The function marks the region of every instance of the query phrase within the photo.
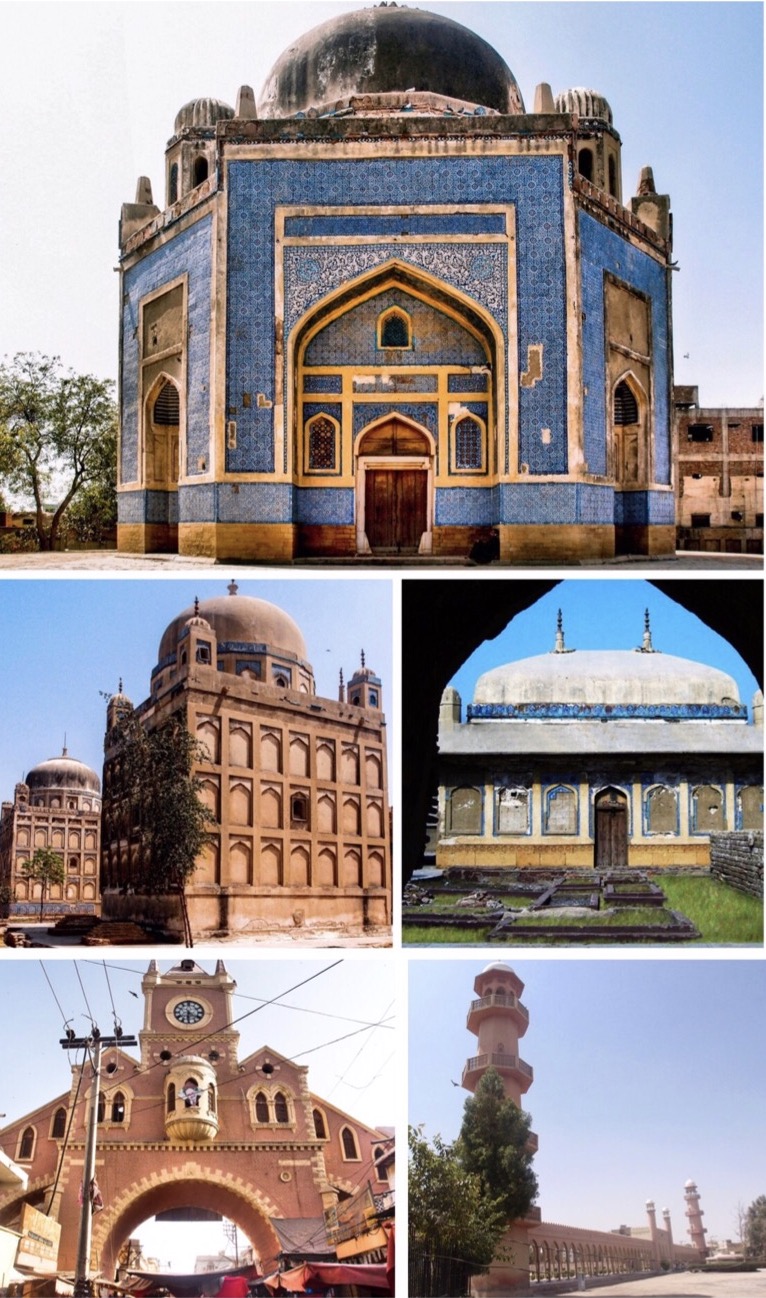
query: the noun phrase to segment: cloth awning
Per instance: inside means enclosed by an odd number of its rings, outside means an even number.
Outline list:
[[[327,1287],[346,1285],[375,1290],[385,1295],[391,1294],[386,1264],[304,1263],[298,1266],[269,1277],[263,1282],[272,1293],[288,1292],[299,1293],[309,1291],[312,1284],[318,1283]]]

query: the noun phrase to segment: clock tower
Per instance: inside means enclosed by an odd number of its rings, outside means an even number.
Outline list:
[[[182,1053],[200,1053],[210,1058],[219,1066],[236,1068],[239,1034],[232,1026],[233,1013],[232,998],[236,984],[219,960],[213,973],[207,973],[191,959],[183,959],[165,974],[159,971],[156,961],[152,961],[142,981],[145,1003],[144,1025],[140,1035],[142,1063],[145,1067],[156,1065]]]

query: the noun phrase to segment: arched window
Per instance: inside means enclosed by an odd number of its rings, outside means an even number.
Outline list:
[[[617,177],[616,162],[614,156],[610,155],[608,159],[608,185],[610,197],[618,197],[617,184]]]
[[[208,1112],[212,1114],[216,1114],[216,1099],[215,1086],[210,1082],[208,1089]]]
[[[614,424],[625,426],[639,423],[639,416],[638,405],[635,394],[627,382],[623,380],[617,386],[614,396]]]
[[[176,1091],[175,1084],[171,1082],[168,1087],[167,1094],[167,1113],[173,1113],[175,1109],[176,1097]]]
[[[123,1123],[125,1119],[126,1110],[124,1094],[118,1091],[113,1098],[111,1108],[111,1121],[114,1123]]]
[[[178,200],[178,163],[173,163],[170,168],[169,172],[168,193],[168,202],[170,206]]]
[[[209,172],[208,160],[202,155],[195,159],[193,166],[193,174],[192,183],[195,188],[207,180]]]
[[[184,1099],[185,1108],[199,1108],[201,1092],[198,1082],[195,1078],[190,1077],[184,1083],[181,1093]]]
[[[259,1091],[255,1098],[255,1111],[256,1121],[260,1123],[268,1123],[270,1119],[269,1108],[267,1098],[264,1093]]]
[[[59,1107],[55,1112],[53,1119],[51,1130],[51,1137],[58,1139],[64,1137],[66,1130],[66,1111],[64,1107]]]
[[[171,381],[166,381],[160,390],[154,403],[152,418],[155,425],[162,426],[178,426],[180,422],[180,405],[178,388]]]
[[[103,1094],[99,1094],[97,1106],[97,1123],[103,1123],[105,1119],[105,1099]]]
[[[287,1101],[283,1093],[277,1092],[274,1101],[275,1119],[277,1123],[285,1124],[289,1122],[289,1111]]]
[[[483,428],[478,420],[467,415],[456,422],[454,429],[454,465],[456,470],[473,471],[481,470],[483,466]]]
[[[35,1142],[35,1132],[33,1127],[29,1126],[22,1132],[17,1158],[24,1161],[31,1159],[33,1154]]]
[[[398,349],[411,347],[411,325],[410,320],[406,313],[395,308],[383,313],[379,319],[379,348],[384,349]]]
[[[308,422],[308,470],[315,472],[337,472],[337,460],[338,424],[326,415],[317,415]]]
[[[344,1160],[359,1160],[359,1154],[355,1135],[352,1129],[348,1126],[344,1126],[341,1132],[341,1140]]]
[[[708,832],[712,830],[722,830],[726,829],[723,793],[719,787],[708,785],[695,787],[692,793],[692,819],[694,832]]]
[[[578,170],[580,175],[590,182],[593,182],[593,151],[589,148],[585,147],[579,150],[578,159]]]
[[[323,1114],[317,1109],[313,1109],[313,1119],[316,1137],[320,1139],[327,1139],[327,1132]]]

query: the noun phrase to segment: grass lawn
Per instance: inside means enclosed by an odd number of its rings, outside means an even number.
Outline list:
[[[665,892],[668,906],[685,914],[695,925],[700,933],[700,941],[706,943],[762,943],[764,936],[763,902],[711,878],[674,876],[670,877],[657,876],[657,881]]]

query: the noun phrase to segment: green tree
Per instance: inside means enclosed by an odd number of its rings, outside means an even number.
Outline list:
[[[66,874],[62,856],[48,848],[37,848],[30,859],[26,860],[21,866],[21,871],[30,881],[41,884],[40,905],[40,920],[43,921],[46,891],[53,884],[64,884]]]
[[[101,545],[112,536],[117,524],[117,497],[116,488],[117,466],[117,420],[105,433],[93,457],[91,476],[78,493],[66,511],[65,521],[67,530],[78,542],[91,545]]]
[[[745,1244],[745,1256],[749,1259],[760,1260],[766,1260],[766,1195],[761,1195],[752,1202],[748,1208],[745,1218],[744,1240]]]
[[[67,512],[80,491],[92,481],[104,481],[104,461],[115,454],[117,415],[112,382],[63,370],[60,359],[21,352],[0,366],[0,474],[6,489],[32,501],[35,513],[37,541],[40,550],[48,551],[54,549]],[[52,497],[60,501],[50,514],[46,511],[46,501]]]
[[[193,774],[195,763],[207,756],[206,751],[190,734],[183,715],[176,714],[150,730],[132,708],[125,704],[111,740],[119,754],[119,786],[126,822],[139,842],[139,874],[135,883],[149,893],[178,895],[181,903],[186,944],[193,945],[185,892],[186,884],[193,874],[201,851],[210,838],[209,825],[214,818],[199,798],[200,779]]]
[[[537,1196],[538,1184],[532,1166],[533,1154],[528,1147],[531,1117],[523,1112],[505,1094],[502,1078],[495,1069],[489,1068],[482,1077],[473,1096],[466,1100],[463,1121],[457,1146],[463,1167],[478,1177],[487,1198],[500,1205],[506,1221],[524,1218]]]
[[[486,1196],[479,1177],[464,1168],[455,1145],[446,1145],[437,1134],[432,1145],[423,1137],[421,1129],[413,1127],[409,1128],[408,1217],[411,1281],[416,1282],[418,1294],[465,1294],[467,1277],[486,1270],[491,1262],[506,1223],[502,1209]]]

